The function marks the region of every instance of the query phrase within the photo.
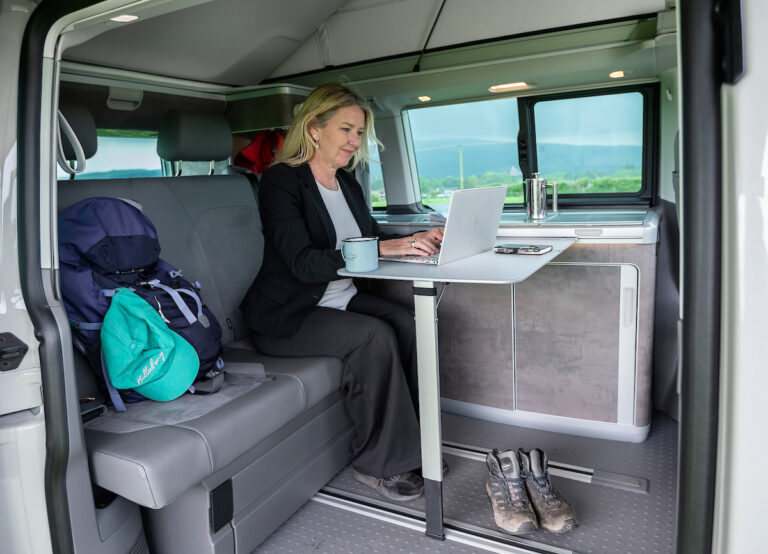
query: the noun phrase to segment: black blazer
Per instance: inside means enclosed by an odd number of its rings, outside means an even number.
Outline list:
[[[264,174],[259,186],[259,205],[265,242],[263,264],[241,305],[246,322],[252,331],[272,337],[285,337],[296,333],[306,317],[322,297],[330,281],[338,279],[337,270],[345,266],[340,251],[335,248],[337,239],[330,215],[326,208],[308,163],[293,167],[285,164],[278,164],[269,168]],[[363,236],[377,236],[383,240],[402,236],[383,232],[371,215],[364,198],[362,187],[350,173],[341,169],[336,174],[339,185]]]

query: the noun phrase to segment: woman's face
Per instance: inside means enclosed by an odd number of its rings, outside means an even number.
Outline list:
[[[364,111],[359,106],[347,106],[337,110],[324,127],[312,127],[309,132],[318,145],[312,160],[320,161],[332,168],[337,169],[348,165],[352,157],[361,145],[365,123]]]

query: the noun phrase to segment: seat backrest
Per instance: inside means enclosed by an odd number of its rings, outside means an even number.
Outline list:
[[[206,176],[110,179],[77,179],[73,181],[60,181],[58,188],[58,212],[82,199],[97,196],[121,197],[134,200],[142,205],[144,212],[155,225],[161,247],[161,257],[183,270],[186,279],[201,282],[203,299],[221,323],[223,344],[248,337],[248,330],[239,311],[239,303],[259,270],[263,254],[263,241],[258,207],[248,178],[243,175],[214,175]],[[178,142],[188,148],[190,144],[205,146],[205,140],[186,140],[183,135],[185,130],[180,128]],[[211,152],[224,152],[221,144],[211,144]],[[224,133],[217,133],[217,137],[224,138]],[[204,126],[191,126],[198,130]]]

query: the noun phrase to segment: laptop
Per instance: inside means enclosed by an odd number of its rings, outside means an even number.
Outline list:
[[[503,186],[457,190],[452,192],[442,245],[438,253],[428,256],[408,255],[380,257],[381,260],[401,262],[442,265],[465,258],[484,251],[490,250],[494,245],[504,204],[507,187]]]

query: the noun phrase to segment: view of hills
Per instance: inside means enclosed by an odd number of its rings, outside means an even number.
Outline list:
[[[559,182],[561,193],[635,192],[641,189],[642,155],[642,146],[575,145],[555,143],[539,143],[537,149],[540,173],[550,181]],[[462,146],[464,187],[469,188],[502,184],[508,185],[507,203],[523,202],[522,177],[518,164],[517,147],[515,142],[465,142]],[[416,150],[417,165],[423,202],[430,204],[445,203],[451,191],[460,187],[459,152],[459,142],[455,139],[438,139],[418,142]],[[373,206],[386,206],[383,183],[379,176],[371,181]]]
[[[621,170],[636,169],[639,173],[642,163],[642,146],[629,146],[577,145],[548,143],[541,143],[537,147],[540,173],[554,172],[561,174],[571,174],[575,179],[587,172],[602,175],[611,175]],[[489,172],[521,175],[518,165],[517,146],[516,142],[485,142],[483,143],[467,143],[462,146],[464,171],[465,176],[477,175]],[[451,176],[459,177],[459,142],[455,139],[439,139],[428,141],[422,141],[417,145],[416,152],[417,164],[419,176],[426,179],[440,179]]]

